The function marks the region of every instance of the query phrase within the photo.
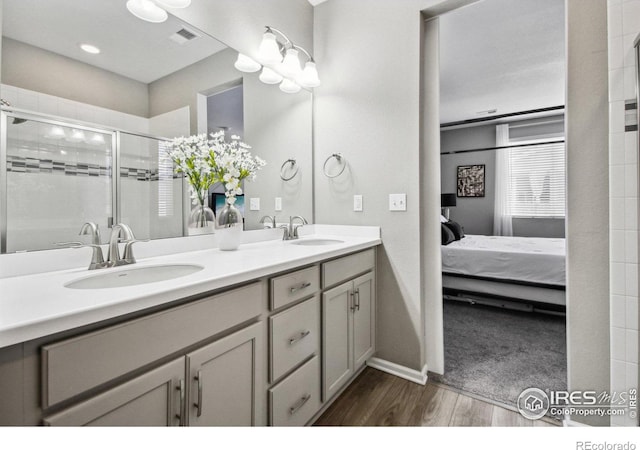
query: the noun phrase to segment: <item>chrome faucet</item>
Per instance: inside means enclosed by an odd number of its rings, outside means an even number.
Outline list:
[[[301,216],[292,216],[291,218],[290,216],[289,228],[289,232],[291,236],[291,239],[298,239],[299,237],[298,233],[298,229],[304,225],[308,224],[307,220]],[[301,223],[300,225],[294,226],[294,220],[299,219]]]
[[[304,225],[308,224],[307,220],[300,216],[290,216],[289,225],[284,224],[279,227],[284,229],[283,240],[291,240],[299,238],[298,229]],[[301,224],[297,225],[293,225],[295,220],[300,220]]]
[[[266,221],[270,221],[272,224],[272,228],[276,228],[276,217],[274,214],[273,216],[265,215],[259,221],[259,223],[265,224]]]
[[[92,258],[88,270],[100,269],[109,267],[109,263],[104,261],[103,253],[101,245],[101,240],[99,226],[93,222],[87,222],[82,225],[79,235],[90,235],[92,244],[85,244],[81,242],[68,242],[56,243],[56,245],[71,248],[84,248],[89,247],[93,249]]]
[[[136,240],[136,239],[130,227],[122,222],[113,226],[109,242],[109,248],[107,260],[107,264],[112,267],[130,264],[134,264],[136,261],[134,256],[132,247],[134,243],[141,242],[146,242],[149,240]],[[119,247],[118,245],[121,241],[125,243],[125,245],[122,257],[120,257]]]

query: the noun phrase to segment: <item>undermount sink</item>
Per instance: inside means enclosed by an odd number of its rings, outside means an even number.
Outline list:
[[[205,268],[199,265],[179,264],[174,265],[164,265],[140,267],[133,267],[125,270],[107,269],[102,273],[75,280],[65,284],[65,287],[72,289],[99,289],[123,287],[145,284],[168,280],[187,276],[200,271]]]
[[[292,245],[311,246],[318,246],[333,245],[342,243],[345,241],[334,239],[323,239],[319,238],[317,239],[303,239],[292,242]]]

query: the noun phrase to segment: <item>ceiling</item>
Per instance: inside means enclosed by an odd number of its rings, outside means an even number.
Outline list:
[[[564,0],[484,0],[440,16],[440,55],[441,123],[446,123],[489,116],[484,111],[497,109],[496,115],[554,106],[564,105],[565,65],[565,23]]]
[[[165,23],[155,24],[139,20],[127,11],[124,0],[3,0],[3,35],[104,69],[144,83],[149,83],[181,69],[225,48],[224,44],[190,27],[185,27],[200,36],[183,44],[174,43],[168,38],[185,25],[172,15]],[[79,48],[79,43],[89,43],[102,49],[100,55],[90,55]]]

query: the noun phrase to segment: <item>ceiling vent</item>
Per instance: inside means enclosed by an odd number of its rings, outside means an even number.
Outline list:
[[[193,31],[183,28],[178,31],[169,37],[171,40],[181,45],[196,38],[200,36]]]

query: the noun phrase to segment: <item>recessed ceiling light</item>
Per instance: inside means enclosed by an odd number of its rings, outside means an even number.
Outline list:
[[[98,54],[102,51],[97,47],[89,44],[80,44],[80,48],[84,51],[91,54]]]

